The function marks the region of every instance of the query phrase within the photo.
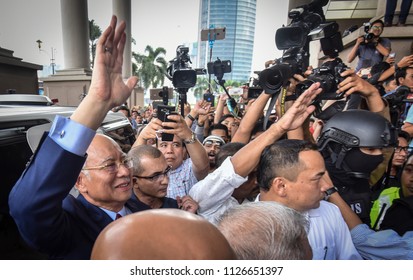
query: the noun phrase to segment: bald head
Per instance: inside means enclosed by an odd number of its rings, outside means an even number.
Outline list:
[[[119,259],[128,260],[132,259],[141,260],[149,259],[158,260],[181,260],[185,259],[192,260],[235,259],[235,255],[226,239],[215,226],[204,219],[194,214],[177,209],[155,209],[143,211],[129,215],[115,221],[108,226],[101,232],[96,241],[92,253],[91,259]]]

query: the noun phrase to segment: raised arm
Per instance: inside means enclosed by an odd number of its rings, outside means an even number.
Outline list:
[[[409,56],[405,56],[398,62],[396,64],[395,62],[393,66],[386,70],[382,73],[379,79],[379,81],[383,81],[395,74],[396,70],[396,69],[401,68],[407,67],[413,64],[413,55],[407,55]]]
[[[117,27],[117,16],[113,16],[111,20],[110,25],[102,34],[98,41],[96,48],[96,56],[92,78],[89,92],[72,115],[71,119],[94,130],[98,128],[109,110],[124,103],[130,95],[138,80],[138,77],[129,77],[125,84],[122,77],[123,54],[126,40],[126,35],[125,33],[126,25],[124,21],[120,22]]]
[[[245,146],[234,155],[231,159],[235,172],[239,175],[244,177],[248,175],[255,167],[258,164],[260,156],[265,147],[271,144],[284,135],[287,131],[293,130],[301,126],[305,119],[314,111],[315,107],[311,103],[314,99],[321,91],[319,88],[319,83],[314,83],[302,94],[300,96],[283,116],[267,130]]]
[[[263,112],[264,108],[271,96],[262,92],[259,97],[255,100],[249,108],[247,112],[243,117],[237,130],[234,136],[232,137],[231,142],[235,142],[248,143],[251,137],[251,133],[256,123],[261,116],[263,116]]]
[[[198,180],[202,180],[208,174],[209,166],[209,159],[207,154],[204,148],[200,142],[195,138],[193,143],[186,144],[186,149],[191,159],[192,163],[192,167],[195,175]],[[164,127],[163,132],[174,134],[183,140],[191,140],[193,133],[186,123],[183,117],[179,115],[169,115],[168,118],[171,122],[163,122],[162,125]],[[165,129],[165,127],[169,127],[172,129]]]
[[[386,102],[382,98],[377,88],[369,83],[369,82],[361,78],[355,74],[354,70],[351,69],[344,71],[341,75],[346,78],[340,83],[337,91],[339,93],[345,92],[346,97],[354,93],[357,93],[363,96],[366,100],[370,111],[378,113],[379,112],[383,112],[387,106]],[[390,115],[386,116],[386,118],[390,120]]]
[[[348,55],[347,60],[348,63],[351,63],[356,58],[358,49],[360,45],[364,40],[363,36],[359,37],[358,37],[355,44]]]
[[[223,115],[229,113],[227,108],[226,107],[226,101],[228,98],[228,96],[224,93],[219,96],[218,101],[215,112],[214,119],[214,124],[219,123],[219,121]]]

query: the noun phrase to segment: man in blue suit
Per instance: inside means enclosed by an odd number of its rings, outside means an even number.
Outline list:
[[[97,51],[90,89],[87,95],[69,119],[57,116],[48,134],[40,145],[21,177],[13,188],[9,197],[10,212],[15,221],[24,240],[32,247],[41,252],[47,253],[53,259],[90,259],[92,247],[99,233],[119,215],[126,215],[138,210],[130,199],[132,192],[132,162],[115,141],[103,135],[96,135],[96,131],[109,110],[124,103],[130,95],[137,82],[138,77],[131,77],[124,83],[122,76],[123,53],[126,39],[124,22],[117,24],[117,18],[113,16],[110,25],[103,33],[97,44]],[[80,194],[77,199],[68,193],[75,184]]]

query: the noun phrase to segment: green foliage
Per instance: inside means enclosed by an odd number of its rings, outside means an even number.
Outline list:
[[[96,54],[96,45],[98,40],[102,33],[102,32],[101,28],[97,25],[95,24],[94,20],[89,20],[89,42],[91,54],[91,68],[93,68],[95,56]]]
[[[209,87],[208,84],[209,86],[208,76],[199,76],[198,75],[196,84],[193,88],[193,92],[196,99],[197,100],[202,99],[203,94],[208,91]],[[213,92],[224,93],[224,89],[216,83],[213,77],[211,77],[211,91]],[[243,85],[243,83],[236,81],[230,80],[225,82],[225,86],[227,87],[231,86],[232,87],[239,87]]]
[[[228,80],[230,81],[226,81],[225,84],[226,87],[230,86],[235,88],[236,87],[240,87],[244,84],[238,81]]]
[[[194,95],[196,99],[197,100],[201,99],[203,94],[209,89],[208,82],[208,78],[198,76],[197,79],[196,84],[193,88]]]
[[[145,89],[147,89],[151,87],[156,88],[163,85],[165,77],[166,70],[168,65],[164,57],[166,54],[166,50],[161,47],[155,49],[151,46],[147,45],[145,49],[145,54],[141,54],[133,52],[132,51],[132,55],[136,63],[135,67],[133,67],[133,75],[139,75],[140,81]]]

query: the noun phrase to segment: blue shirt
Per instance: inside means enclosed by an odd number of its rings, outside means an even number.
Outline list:
[[[376,48],[376,47],[369,45],[360,45],[357,51],[357,55],[359,59],[357,66],[355,70],[356,72],[363,68],[367,68],[372,66],[378,63],[383,61],[383,56]],[[391,41],[387,38],[380,38],[380,44],[384,47],[390,49],[391,47]]]
[[[60,146],[64,149],[72,153],[84,157],[85,153],[97,132],[68,118],[61,116],[57,115],[55,119],[49,132],[49,136]],[[80,134],[83,137],[79,137]]]
[[[406,232],[403,236],[399,236],[395,231],[391,230],[374,231],[365,224],[359,224],[350,231],[355,247],[364,259],[377,260],[382,260],[386,259],[391,260],[413,260],[413,232]]]

